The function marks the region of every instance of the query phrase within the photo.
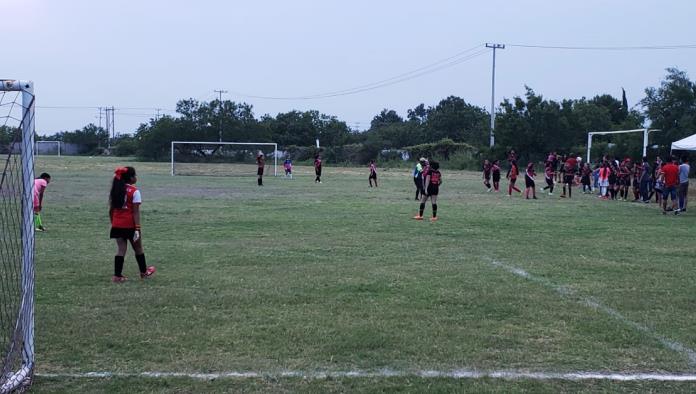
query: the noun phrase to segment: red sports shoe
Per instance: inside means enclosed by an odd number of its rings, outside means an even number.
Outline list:
[[[438,220],[438,217],[431,217],[430,220],[432,222],[434,222]]]
[[[418,220],[423,220],[423,216],[417,215],[413,217],[413,219]]]
[[[156,271],[156,267],[154,266],[149,266],[144,273],[140,273],[141,279],[145,279],[151,277]]]
[[[122,283],[126,281],[127,281],[127,277],[123,276],[112,276],[112,282],[115,283]]]

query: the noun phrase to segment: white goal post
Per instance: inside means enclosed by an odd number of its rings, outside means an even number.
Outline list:
[[[642,156],[646,156],[647,150],[649,133],[656,131],[661,131],[658,129],[653,129],[645,128],[643,129],[622,130],[612,131],[604,131],[588,132],[587,153],[587,163],[590,163],[591,156],[592,137],[595,135],[599,135],[618,134],[643,132],[643,147]]]
[[[34,368],[34,221],[33,207],[34,165],[33,147],[35,127],[34,110],[35,106],[34,85],[32,81],[0,79],[0,127],[11,131],[13,136],[0,165],[0,249],[0,287],[5,289],[0,295],[0,344],[0,393],[8,393],[30,384]]]
[[[57,151],[57,156],[60,157],[61,155],[61,141],[34,141],[34,154],[35,156],[39,155],[48,154],[47,151]],[[51,144],[55,146],[55,150],[50,148]]]
[[[170,158],[171,164],[171,176],[177,175],[176,166],[177,161],[176,160],[175,154],[177,150],[177,145],[182,146],[190,146],[209,147],[205,149],[198,149],[201,154],[206,153],[211,155],[217,153],[219,157],[225,158],[224,155],[223,147],[233,148],[238,146],[243,151],[247,151],[256,147],[265,147],[272,148],[273,164],[273,172],[274,176],[278,175],[277,171],[278,161],[278,148],[277,143],[243,142],[223,142],[201,141],[171,141],[171,154]],[[256,175],[255,171],[252,175]]]

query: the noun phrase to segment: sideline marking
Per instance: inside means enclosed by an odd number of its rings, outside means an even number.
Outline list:
[[[657,373],[619,373],[592,371],[562,372],[529,372],[513,370],[475,370],[465,369],[443,370],[423,370],[401,371],[385,369],[371,371],[367,370],[339,371],[280,371],[270,372],[236,371],[213,373],[157,372],[128,373],[108,372],[62,373],[37,373],[36,376],[44,378],[86,378],[90,379],[111,378],[186,378],[198,380],[233,379],[270,379],[297,378],[315,380],[322,380],[340,378],[374,378],[413,377],[429,379],[438,378],[469,379],[476,379],[487,378],[513,380],[562,380],[571,381],[594,380],[629,381],[657,381],[696,382],[696,375],[692,374]]]
[[[593,309],[600,311],[641,332],[651,337],[661,343],[664,347],[686,356],[690,365],[692,366],[696,365],[696,351],[678,342],[665,337],[646,326],[628,319],[616,310],[603,304],[596,300],[590,297],[583,297],[570,288],[557,285],[544,278],[536,277],[521,268],[494,260],[491,264],[519,276],[552,289],[560,295],[567,298],[572,297],[578,302]]]

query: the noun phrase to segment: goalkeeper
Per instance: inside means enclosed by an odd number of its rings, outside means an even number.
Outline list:
[[[48,173],[43,173],[34,181],[33,200],[34,222],[35,228],[40,231],[45,231],[40,214],[42,207],[43,202],[44,192],[47,186],[51,182],[51,177]]]

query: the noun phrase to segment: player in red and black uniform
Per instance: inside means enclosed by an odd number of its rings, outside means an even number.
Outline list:
[[[437,200],[439,192],[439,187],[442,182],[442,177],[439,168],[439,163],[435,161],[431,161],[429,167],[427,174],[424,172],[425,195],[423,195],[420,205],[418,215],[413,218],[417,220],[423,220],[423,215],[428,198],[432,199],[431,200],[433,214],[430,220],[433,221],[437,221]]]
[[[257,160],[257,176],[258,176],[257,180],[258,186],[263,186],[263,177],[265,165],[265,157],[264,155],[260,150],[257,155],[256,162]]]
[[[534,168],[534,162],[529,162],[526,168],[525,175],[525,199],[529,199],[530,190],[533,197],[533,199],[537,199],[536,194],[535,183],[534,179],[536,175]]]
[[[315,183],[321,183],[322,163],[321,157],[320,155],[316,155],[315,157],[314,164],[316,178],[315,179]]]
[[[516,181],[519,174],[519,171],[516,160],[512,160],[510,163],[511,166],[506,176],[509,181],[508,194],[510,198],[512,195],[512,191],[514,190],[520,193],[522,191],[515,186]]]
[[[134,167],[119,167],[115,171],[110,194],[109,209],[111,224],[110,238],[116,239],[117,247],[117,254],[114,260],[114,275],[111,280],[116,283],[122,283],[127,279],[122,274],[125,255],[129,241],[133,248],[139,268],[141,278],[147,278],[153,275],[156,270],[154,266],[147,266],[142,244],[140,221],[140,206],[142,201],[140,191],[134,186],[137,181]]]
[[[619,169],[619,177],[620,195],[620,199],[627,201],[628,194],[631,183],[631,161],[628,157],[621,162]]]
[[[549,190],[549,195],[553,195],[554,184],[555,172],[556,174],[555,167],[552,161],[547,161],[545,167],[545,180],[547,184],[548,185],[541,190]]]
[[[378,188],[377,179],[377,175],[375,161],[371,159],[369,167],[370,174],[368,179],[370,187],[372,187],[372,182],[374,179],[374,186]]]
[[[500,162],[499,160],[494,160],[491,169],[493,184],[493,185],[495,192],[499,192],[499,185],[501,177],[501,173]]]
[[[492,190],[490,181],[491,179],[491,174],[492,166],[489,160],[485,160],[483,166],[483,182],[486,187],[488,192]]]
[[[641,198],[640,185],[640,180],[643,174],[643,166],[642,162],[635,161],[633,168],[633,176],[632,183],[634,198],[634,202],[636,202]]]
[[[567,157],[563,166],[563,193],[560,197],[565,198],[566,196],[566,187],[567,185],[568,198],[572,198],[572,189],[574,182],[577,169],[577,160],[571,152]]]

